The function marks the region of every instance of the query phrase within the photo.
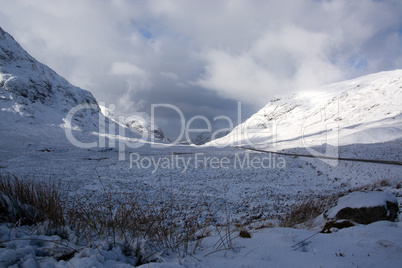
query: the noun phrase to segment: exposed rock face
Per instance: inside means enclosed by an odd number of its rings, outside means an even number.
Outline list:
[[[354,192],[340,198],[337,205],[324,214],[324,217],[330,220],[337,220],[341,219],[348,220],[362,224],[368,224],[373,222],[385,220],[394,221],[397,219],[399,210],[397,201],[394,195],[387,192],[376,191],[372,192]]]

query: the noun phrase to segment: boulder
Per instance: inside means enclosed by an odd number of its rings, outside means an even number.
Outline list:
[[[323,214],[327,220],[349,220],[361,224],[368,224],[373,222],[385,220],[390,221],[394,221],[397,219],[399,210],[396,198],[392,193],[380,191],[373,191],[369,192],[353,192],[338,199],[337,205],[333,207]]]

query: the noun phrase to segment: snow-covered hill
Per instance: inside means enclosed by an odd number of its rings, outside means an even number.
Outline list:
[[[192,138],[192,143],[196,145],[202,145],[207,143],[214,139],[218,139],[223,137],[230,133],[229,131],[219,131],[217,128],[216,130],[206,131],[202,132],[193,139]]]
[[[0,89],[1,107],[2,114],[11,113],[18,114],[21,118],[34,120],[49,123],[62,123],[60,120],[76,105],[81,104],[88,108],[89,116],[94,115],[99,112],[96,101],[90,92],[71,85],[68,81],[58,75],[48,67],[38,62],[23,49],[13,38],[13,37],[0,28]],[[76,123],[81,123],[76,119]]]
[[[169,142],[169,140],[164,134],[161,128],[151,120],[150,116],[146,113],[142,112],[138,112],[131,115],[124,120],[124,125],[132,131],[136,133],[141,136],[148,137],[149,139],[154,138],[155,141]],[[117,115],[107,107],[100,105],[100,109],[105,116],[115,121],[118,121],[119,116]]]
[[[31,145],[35,144],[44,146],[67,145],[72,142],[66,138],[66,132],[73,133],[73,138],[86,143],[97,141],[101,136],[105,141],[99,146],[111,144],[115,146],[115,142],[108,143],[105,139],[116,139],[127,138],[137,140],[141,138],[143,133],[136,122],[126,120],[121,122],[117,119],[103,114],[96,100],[90,92],[72,85],[50,68],[36,60],[30,55],[16,42],[12,36],[0,28],[0,111],[1,115],[0,130],[2,147],[17,148],[24,144]],[[156,141],[166,141],[161,129],[149,127],[148,137],[154,136]],[[124,138],[119,132],[124,129]],[[142,114],[142,118],[148,118],[146,114]]]
[[[380,143],[394,140],[402,137],[402,70],[395,70],[365,76],[351,80],[328,85],[288,96],[278,98],[272,101],[242,124],[238,126],[228,135],[208,144],[223,146],[244,145],[262,148],[273,148],[277,149],[315,146],[325,144],[336,145],[345,145],[359,143]]]
[[[44,144],[48,145],[67,144],[68,142],[64,133],[65,128],[69,128],[79,135],[89,137],[88,133],[95,132],[99,129],[99,121],[100,111],[96,100],[90,92],[74,86],[45,65],[40,63],[31,56],[15,41],[13,37],[0,28],[0,97],[1,119],[0,126],[2,147],[17,147],[24,144]],[[76,106],[80,107],[72,117],[71,123],[66,119],[69,112]]]

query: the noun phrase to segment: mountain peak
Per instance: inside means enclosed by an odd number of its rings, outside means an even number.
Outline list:
[[[25,51],[12,36],[0,28],[0,96],[2,103],[3,111],[18,113],[24,117],[41,117],[41,114],[37,112],[46,108],[52,108],[57,113],[61,112],[64,116],[76,105],[83,104],[87,106],[91,106],[92,113],[98,113],[97,102],[91,93],[87,91],[72,85],[50,68],[36,60]]]

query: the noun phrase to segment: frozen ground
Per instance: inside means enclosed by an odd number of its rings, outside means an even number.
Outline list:
[[[185,201],[201,196],[208,196],[229,202],[233,218],[246,222],[250,217],[266,218],[288,211],[289,207],[308,196],[325,196],[384,180],[395,181],[401,180],[402,166],[340,161],[336,166],[329,165],[318,159],[256,153],[234,148],[223,148],[219,149],[204,147],[176,146],[156,149],[145,144],[142,148],[126,150],[126,160],[118,160],[119,155],[116,149],[80,149],[69,146],[60,147],[54,146],[49,147],[29,145],[24,149],[7,150],[7,144],[3,144],[0,161],[1,174],[13,174],[25,178],[58,180],[71,194],[79,195],[102,190],[99,178],[112,192],[140,192],[150,197],[168,195],[173,191],[179,199]],[[377,159],[402,161],[401,149],[402,139],[384,144],[354,145],[339,147],[340,157]],[[305,153],[304,149],[291,149],[287,151]]]
[[[149,145],[126,152],[126,161],[118,161],[118,150],[78,149],[67,145],[59,147],[30,145],[12,150],[3,143],[0,158],[1,173],[36,179],[48,178],[59,181],[70,195],[79,196],[103,191],[100,181],[117,196],[125,192],[140,192],[151,198],[168,198],[173,191],[176,202],[195,203],[200,197],[212,200],[218,205],[227,201],[231,213],[230,218],[232,222],[248,223],[253,222],[250,226],[257,227],[268,222],[275,224],[275,216],[288,211],[291,206],[308,196],[325,196],[373,183],[380,180],[401,181],[402,167],[370,163],[348,162],[339,162],[337,166],[331,166],[317,159],[271,155],[271,168],[247,167],[247,160],[242,169],[240,161],[244,161],[247,152],[239,149],[178,146],[156,149],[151,149]],[[366,226],[360,225],[329,234],[317,234],[300,245],[292,246],[316,233],[320,229],[319,225],[309,230],[284,228],[251,229],[252,239],[238,238],[237,233],[233,234],[233,249],[218,248],[219,236],[215,233],[203,240],[201,247],[193,257],[179,258],[173,255],[160,257],[166,262],[147,265],[143,267],[179,267],[181,263],[186,267],[376,267],[399,267],[402,260],[402,223],[378,222]],[[57,262],[38,253],[59,247],[54,241],[67,242],[56,236],[29,235],[21,229],[10,229],[3,225],[0,231],[4,242],[0,248],[0,259],[7,260],[21,259],[22,267],[58,267],[129,267],[133,262],[122,254],[122,249],[92,248],[73,246],[80,250],[71,260]],[[401,139],[386,144],[354,145],[341,147],[339,151],[341,157],[374,158],[401,160]],[[172,168],[158,169],[144,162],[144,167],[137,166],[134,160],[131,170],[129,152],[137,154],[143,159],[173,159],[179,163]],[[208,157],[218,159],[229,158],[227,168],[216,168]],[[249,159],[265,159],[265,165],[269,166],[269,155],[250,153]],[[397,194],[400,205],[402,200],[402,190],[388,187],[383,188]],[[293,149],[289,152],[304,153],[304,149]],[[186,170],[183,160],[189,163]],[[99,203],[105,200],[92,200]],[[285,166],[278,165],[283,161]]]

